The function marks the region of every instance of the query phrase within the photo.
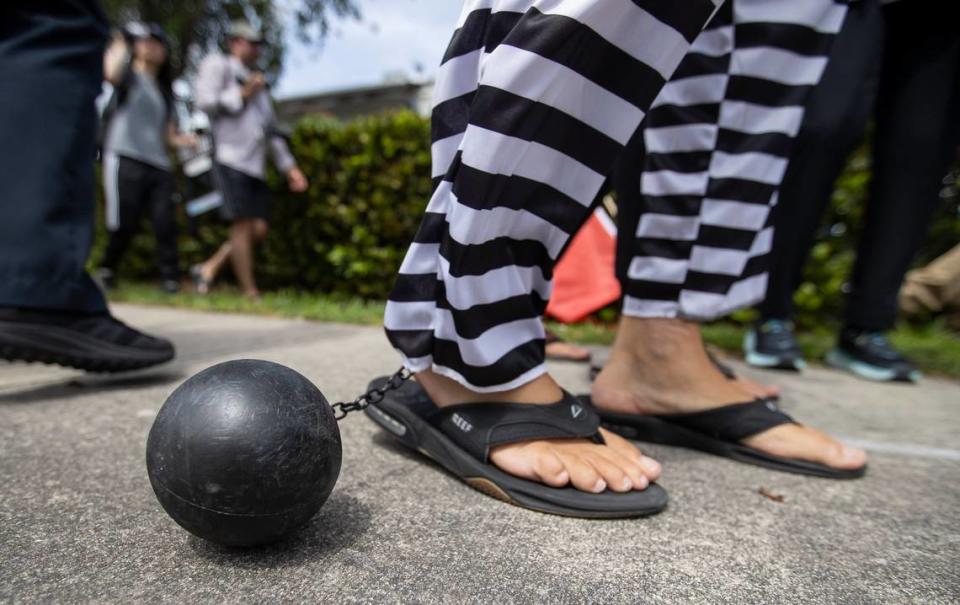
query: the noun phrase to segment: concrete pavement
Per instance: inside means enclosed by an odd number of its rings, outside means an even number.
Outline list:
[[[827,369],[813,368],[802,377],[751,373],[785,386],[784,408],[803,421],[845,436],[871,450],[871,469],[863,481],[839,482],[781,474],[675,448],[645,447],[666,466],[661,484],[671,493],[670,509],[645,520],[586,521],[548,516],[508,506],[478,493],[397,446],[359,413],[343,421],[344,465],[335,493],[311,524],[287,543],[253,551],[228,551],[187,535],[165,515],[154,497],[145,472],[144,444],[152,419],[167,395],[186,377],[216,362],[239,357],[266,358],[292,367],[314,380],[332,401],[356,396],[372,376],[396,370],[397,360],[379,329],[118,305],[117,314],[134,325],[173,338],[180,356],[169,366],[124,376],[97,376],[43,366],[0,364],[0,601],[23,603],[72,602],[185,602],[650,603],[959,603],[960,587],[960,384],[928,378],[918,387],[870,384]],[[555,375],[573,392],[588,388],[586,368],[575,364],[555,364]],[[785,498],[779,503],[758,493],[761,488]]]

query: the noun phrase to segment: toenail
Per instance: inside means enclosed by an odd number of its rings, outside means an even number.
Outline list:
[[[598,479],[592,491],[595,493],[599,493],[604,491],[607,487],[607,483],[602,479]]]
[[[569,482],[569,476],[566,470],[563,471],[557,475],[557,481],[564,484]]]
[[[661,467],[659,463],[655,460],[646,456],[644,456],[641,461],[641,463],[648,472],[655,473],[660,471]]]
[[[629,477],[625,477],[622,483],[622,489],[626,490],[630,490],[633,488],[633,484]]]

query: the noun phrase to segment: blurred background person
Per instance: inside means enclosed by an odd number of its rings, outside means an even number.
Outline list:
[[[960,243],[922,268],[914,269],[908,273],[899,295],[900,310],[907,316],[920,317],[941,314],[945,316],[947,325],[955,330],[960,331]]]
[[[195,85],[195,105],[209,116],[216,163],[214,176],[223,199],[222,216],[231,223],[229,238],[210,259],[191,268],[191,274],[199,293],[206,293],[227,259],[231,259],[235,275],[245,297],[258,300],[259,294],[254,275],[253,244],[266,238],[270,213],[270,193],[265,180],[265,158],[268,150],[277,169],[287,177],[289,189],[294,192],[306,191],[308,183],[278,130],[265,76],[256,67],[261,50],[262,39],[259,33],[246,22],[239,21],[232,23],[228,36],[228,54],[216,54],[205,58],[199,67]]]
[[[159,25],[133,22],[125,27],[122,35],[114,37],[104,59],[104,78],[113,85],[113,92],[102,117],[105,134],[102,152],[106,226],[110,232],[109,242],[95,275],[106,290],[115,287],[118,268],[145,212],[150,215],[155,233],[157,258],[164,290],[172,294],[180,289],[177,244],[177,225],[172,198],[174,183],[169,147],[189,147],[196,144],[195,135],[178,133],[174,109],[168,39]]]
[[[142,333],[111,317],[102,293],[84,269],[93,236],[94,213],[96,125],[95,100],[101,89],[104,45],[108,34],[108,24],[96,0],[75,0],[69,3],[44,1],[4,3],[0,8],[0,80],[7,83],[0,92],[0,174],[4,187],[0,210],[0,359],[51,363],[94,371],[115,371],[146,367],[173,359],[175,347],[168,341]]]
[[[835,183],[852,151],[861,143],[870,117],[874,119],[872,172],[867,209],[837,345],[828,355],[827,362],[868,379],[914,381],[920,377],[915,365],[893,348],[885,333],[893,328],[897,314],[897,294],[913,256],[921,245],[938,200],[938,190],[960,137],[960,10],[956,3],[937,0],[901,0],[887,4],[877,0],[850,3],[848,16],[834,46],[824,77],[809,97],[805,116],[780,193],[773,222],[790,227],[776,230],[767,296],[760,306],[760,320],[743,341],[747,361],[755,366],[800,370],[805,363],[793,329],[793,298],[824,210],[830,202]]]

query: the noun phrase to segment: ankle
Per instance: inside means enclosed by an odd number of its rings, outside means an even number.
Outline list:
[[[562,398],[564,392],[549,375],[545,374],[519,387],[505,391],[482,393],[471,390],[452,379],[429,370],[415,374],[416,379],[439,407],[465,403],[488,402],[506,402],[540,404],[554,403]]]
[[[614,345],[611,351],[609,363],[636,367],[670,364],[681,357],[703,351],[703,347],[698,324],[687,320],[671,318],[637,318],[624,316],[621,320]]]

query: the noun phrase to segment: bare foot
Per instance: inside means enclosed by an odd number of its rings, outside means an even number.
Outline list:
[[[590,360],[591,354],[589,350],[578,345],[563,341],[556,341],[546,344],[545,349],[546,357],[551,359],[564,360],[579,362],[585,362]]]
[[[582,491],[596,493],[606,491],[625,492],[644,489],[660,476],[661,468],[657,462],[643,455],[633,444],[606,430],[600,428],[605,444],[597,444],[585,439],[534,440],[498,446],[491,450],[490,459],[493,464],[507,473],[555,487],[570,485]],[[460,403],[481,402],[552,403],[562,399],[562,391],[549,375],[544,375],[516,389],[497,393],[475,393],[450,379],[426,370],[415,377],[439,407]]]
[[[198,294],[205,295],[209,293],[214,277],[208,265],[206,263],[191,266],[189,271],[190,276],[194,283],[195,289]]]
[[[737,381],[729,380],[711,363],[705,352],[697,324],[680,319],[644,319],[624,317],[621,322],[615,344],[607,363],[593,384],[592,402],[601,409],[630,414],[660,414],[698,411],[753,399],[757,396]],[[858,468],[866,464],[866,455],[863,451],[843,445],[820,431],[799,424],[788,424],[775,427],[742,440],[746,445],[771,454],[815,462],[842,469]]]

